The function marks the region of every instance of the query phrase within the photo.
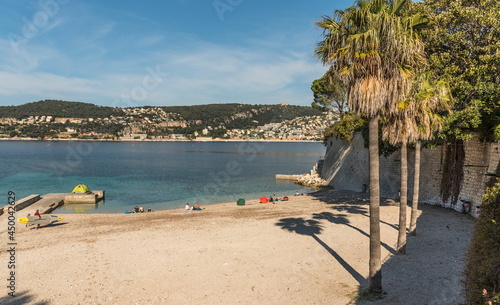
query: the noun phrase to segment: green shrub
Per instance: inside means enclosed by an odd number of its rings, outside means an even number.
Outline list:
[[[325,142],[327,138],[332,137],[339,138],[346,141],[351,141],[354,131],[360,131],[367,124],[367,120],[361,116],[357,114],[351,112],[343,116],[344,117],[331,126],[325,129],[324,136]]]
[[[486,190],[481,207],[481,213],[476,222],[473,236],[469,250],[465,274],[466,279],[465,283],[467,304],[500,304],[500,179],[497,179],[496,185]]]

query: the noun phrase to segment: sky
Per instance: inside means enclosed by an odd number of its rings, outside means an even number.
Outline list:
[[[99,105],[116,107],[194,105],[218,103],[271,104],[288,103],[294,105],[310,105],[313,98],[310,88],[313,80],[322,76],[327,69],[314,56],[315,43],[321,39],[321,31],[314,23],[324,15],[332,15],[335,9],[345,9],[355,1],[325,0],[274,0],[145,0],[139,1],[119,0],[3,0],[0,15],[0,106],[15,105],[47,99],[85,102]]]

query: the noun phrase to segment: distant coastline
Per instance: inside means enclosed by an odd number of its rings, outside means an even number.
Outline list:
[[[122,140],[120,139],[81,139],[75,138],[53,139],[54,138],[49,139],[23,138],[0,138],[0,141],[38,141],[42,142],[46,141],[65,142],[85,142],[89,141],[96,142],[260,142],[293,143],[322,143],[322,141],[308,140],[277,140],[255,139],[193,139],[131,139]]]

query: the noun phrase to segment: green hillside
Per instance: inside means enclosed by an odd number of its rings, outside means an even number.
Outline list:
[[[34,102],[16,106],[0,106],[0,117],[7,118],[15,118],[19,119],[31,116],[47,116],[60,117],[83,118],[100,118],[112,116],[119,116],[123,115],[122,109],[96,105],[88,103],[53,100],[44,100],[42,101]]]
[[[186,130],[187,134],[197,125],[211,126],[215,128],[222,125],[227,129],[244,129],[263,125],[269,123],[280,122],[284,120],[290,120],[297,117],[317,115],[321,115],[323,113],[311,107],[287,105],[258,105],[236,104],[211,104],[207,105],[185,106],[179,106],[161,107],[167,112],[179,114],[183,119],[187,121],[189,126]]]
[[[101,106],[88,103],[51,100],[46,100],[17,106],[0,106],[0,118],[10,118],[23,119],[33,116],[32,120],[25,126],[13,126],[9,124],[3,128],[2,133],[11,135],[16,134],[25,135],[54,134],[69,129],[82,133],[95,133],[117,135],[127,130],[135,130],[135,132],[161,135],[168,134],[202,134],[218,137],[223,137],[227,130],[238,129],[250,129],[270,123],[277,123],[286,120],[292,120],[298,117],[322,115],[320,111],[311,107],[289,105],[285,104],[277,105],[217,104],[186,106],[152,107],[148,106],[128,108],[117,108]],[[68,118],[93,119],[80,122],[67,122],[62,125],[57,123],[39,118],[43,116]],[[177,125],[167,128],[163,123],[177,121]],[[22,125],[26,123],[16,123]]]

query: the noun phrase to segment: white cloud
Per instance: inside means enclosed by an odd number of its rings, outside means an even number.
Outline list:
[[[116,22],[109,22],[99,27],[94,35],[97,39],[98,38],[105,36],[111,32],[114,28],[116,24]]]
[[[149,55],[141,54],[126,62],[108,57],[101,58],[100,67],[91,74],[88,64],[84,62],[75,65],[76,59],[65,58],[75,66],[80,66],[86,77],[65,76],[57,72],[38,71],[41,64],[54,62],[55,67],[65,57],[60,51],[48,48],[43,49],[43,56],[33,57],[35,61],[29,69],[16,69],[15,65],[9,69],[0,66],[0,81],[3,85],[0,91],[0,102],[21,96],[38,97],[39,99],[54,98],[87,102],[124,107],[134,105],[177,105],[236,102],[249,103],[271,103],[288,102],[292,104],[308,105],[311,99],[310,86],[313,79],[320,77],[325,69],[313,59],[311,54],[285,52],[279,53],[261,48],[247,48],[217,45],[200,41],[192,41],[186,44],[158,49]],[[158,66],[161,73],[161,82],[144,90],[144,80],[148,77],[147,67],[154,69]],[[117,73],[115,67],[126,66],[127,73]],[[0,51],[9,46],[5,42],[0,41]],[[40,52],[43,48],[32,45],[33,52]],[[160,40],[160,37],[151,36],[151,41]],[[93,62],[91,67],[99,66],[99,62]],[[10,56],[18,55],[10,52]]]
[[[56,18],[47,24],[42,30],[45,32],[47,32],[57,27],[63,23],[64,21],[64,19],[59,17],[60,18]]]
[[[138,46],[141,47],[147,47],[155,45],[163,41],[164,39],[165,38],[161,35],[153,35],[155,36],[150,36],[144,37],[138,41]]]
[[[168,86],[175,92],[186,92],[189,96],[191,92],[205,92],[205,100],[216,102],[218,97],[230,96],[237,100],[239,96],[262,98],[262,103],[273,102],[269,99],[278,99],[280,93],[286,94],[288,98],[293,98],[289,92],[294,91],[309,94],[310,84],[314,78],[320,77],[325,69],[314,61],[313,57],[306,54],[278,54],[272,51],[224,47],[208,44],[201,44],[196,48],[191,48],[192,52],[186,53],[181,51],[169,53],[163,56],[163,67],[170,73],[171,77],[168,82]],[[290,102],[300,102],[297,98]],[[182,100],[186,98],[177,97]],[[303,97],[298,97],[302,101]]]

